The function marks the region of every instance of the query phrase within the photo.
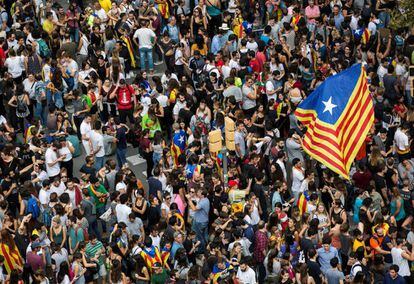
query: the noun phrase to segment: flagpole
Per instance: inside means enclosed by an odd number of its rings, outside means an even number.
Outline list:
[[[224,188],[227,189],[228,187],[228,172],[227,155],[227,149],[225,145],[221,150],[222,157],[223,161],[223,174]]]

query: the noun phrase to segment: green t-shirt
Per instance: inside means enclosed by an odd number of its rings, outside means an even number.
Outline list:
[[[80,156],[82,154],[80,144],[79,138],[75,135],[70,135],[65,139],[70,142],[74,148],[74,153],[72,154],[74,158]]]
[[[87,245],[86,244],[85,252],[89,259],[90,258],[94,258],[99,250],[101,252],[104,247],[102,243],[103,242],[97,241],[95,245],[92,245],[89,241]],[[104,262],[103,255],[99,255],[101,256],[98,259],[98,264],[100,265],[104,264]]]
[[[163,269],[162,273],[158,274],[154,273],[151,277],[151,284],[165,284],[167,281],[169,277],[169,275],[167,271],[163,267]]]
[[[90,196],[92,196],[95,202],[95,205],[96,209],[101,208],[105,206],[107,198],[106,200],[105,198],[105,202],[101,202],[98,197],[94,194],[91,188],[92,185],[88,187],[88,189]],[[106,194],[108,193],[103,185],[102,184],[98,186],[100,187],[95,188],[97,187],[94,188],[95,192],[104,193],[102,194]]]

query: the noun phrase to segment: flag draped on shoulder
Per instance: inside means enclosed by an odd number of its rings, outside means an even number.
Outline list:
[[[354,159],[362,145],[374,121],[374,109],[372,100],[369,93],[365,71],[361,64],[356,64],[340,73],[328,78],[300,104],[295,112],[297,119],[307,127],[307,131],[303,140],[303,148],[309,155],[340,175],[348,179],[350,168]]]
[[[308,192],[304,191],[306,192],[301,193],[298,199],[297,203],[298,209],[299,207],[300,216],[302,216],[306,211],[307,213],[307,203],[310,199]]]
[[[185,152],[186,142],[186,134],[184,130],[179,130],[173,134],[173,136],[171,148],[171,155],[173,159],[175,167],[176,166],[178,165],[178,157]]]

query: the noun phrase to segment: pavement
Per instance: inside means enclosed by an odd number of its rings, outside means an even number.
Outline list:
[[[141,180],[146,190],[148,189],[148,184],[146,180],[146,164],[145,160],[140,157],[138,153],[138,148],[134,148],[131,146],[128,147],[126,156],[128,161],[129,166],[136,176],[138,178]],[[85,156],[84,151],[82,155],[74,159],[74,175],[80,178],[80,168],[84,165],[85,161]],[[154,65],[154,75],[150,76],[148,71],[148,77],[150,78],[154,76],[158,76],[161,77],[165,70],[166,66],[164,62],[162,64]],[[69,1],[65,0],[57,0],[56,2],[60,4],[64,9],[67,9]],[[105,161],[111,158],[116,159],[115,155],[106,157]],[[134,73],[136,74],[140,71],[135,68]],[[127,80],[130,84],[134,78],[130,78],[132,79]],[[136,55],[139,56],[138,50],[133,52],[138,54]],[[88,1],[87,0],[86,5],[92,2]]]
[[[146,162],[138,153],[138,148],[134,148],[131,146],[128,147],[126,155],[129,167],[131,169],[138,179],[140,179],[143,184],[145,189],[148,190],[148,186],[146,174]],[[74,158],[74,163],[73,170],[74,176],[80,178],[80,169],[85,163],[85,157],[86,157],[84,149],[82,149],[83,151],[81,156]],[[114,155],[105,157],[105,162],[110,159],[115,159],[115,161],[117,156]],[[80,147],[83,147],[81,143]]]
[[[145,189],[148,190],[148,186],[146,174],[146,161],[140,156],[138,152],[138,148],[133,148],[132,145],[128,144],[127,152],[126,155],[129,166],[138,179],[140,179],[143,184]],[[85,163],[85,158],[86,156],[83,151],[82,155],[74,159],[74,176],[80,177],[80,169]],[[149,78],[150,80],[152,76],[157,76],[161,77],[166,67],[164,63],[158,65],[154,65],[154,73],[151,77],[148,72]],[[105,157],[105,161],[112,158],[116,160],[116,155]],[[127,80],[130,84],[134,78],[130,78],[132,79]],[[134,70],[136,75],[139,71],[138,70]],[[79,146],[83,147],[82,144]]]

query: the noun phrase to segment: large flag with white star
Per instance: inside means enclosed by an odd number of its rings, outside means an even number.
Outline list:
[[[309,155],[343,177],[349,178],[349,170],[369,131],[374,121],[374,109],[372,100],[369,91],[365,71],[361,64],[357,64],[340,73],[328,78],[298,106],[295,114],[299,121],[307,127],[307,131],[303,140],[303,148]]]

